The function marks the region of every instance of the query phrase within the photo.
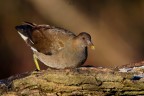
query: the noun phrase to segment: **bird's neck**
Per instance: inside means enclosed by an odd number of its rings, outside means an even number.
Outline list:
[[[76,39],[77,40],[73,40],[73,42],[72,42],[70,47],[72,47],[68,49],[72,49],[70,50],[74,53],[72,54],[76,54],[77,58],[81,58],[82,54],[85,55],[83,54],[87,54],[87,47],[86,46],[82,46],[81,42],[80,41]]]
[[[79,38],[74,38],[73,42],[72,43],[73,48],[76,50],[83,51],[86,47],[81,40],[77,39]]]

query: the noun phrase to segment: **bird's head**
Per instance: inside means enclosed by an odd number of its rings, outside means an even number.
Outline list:
[[[95,48],[91,40],[91,36],[87,33],[85,32],[81,32],[76,38],[77,43],[79,43],[81,47],[90,47],[91,49],[95,49]]]

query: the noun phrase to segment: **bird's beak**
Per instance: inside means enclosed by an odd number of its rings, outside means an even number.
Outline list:
[[[91,42],[88,42],[89,47],[93,50],[95,50],[95,48],[94,44],[90,41]]]
[[[92,45],[89,47],[93,50],[95,50],[95,46],[93,45]]]

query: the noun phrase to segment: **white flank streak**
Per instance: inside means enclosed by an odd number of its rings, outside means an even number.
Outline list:
[[[32,44],[34,44],[32,40],[30,40]]]
[[[18,32],[20,35],[24,40],[25,41],[27,41],[28,37],[25,36],[19,32]]]
[[[31,47],[32,50],[37,52],[37,50],[35,48]]]
[[[20,35],[24,40],[25,41],[29,40],[27,39],[29,38],[25,36],[19,32],[18,32]],[[32,50],[37,52],[37,50],[35,48],[31,47]],[[33,43],[32,40],[31,42]]]

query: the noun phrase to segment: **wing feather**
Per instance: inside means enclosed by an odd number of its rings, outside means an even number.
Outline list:
[[[18,26],[16,28],[18,31],[19,32],[25,36],[28,37],[29,41],[31,41],[34,43],[32,44],[33,43],[28,44],[39,52],[43,53],[47,55],[52,55],[57,53],[63,49],[64,49],[66,45],[68,40],[70,40],[76,36],[73,32],[66,30],[62,28],[46,25],[38,25],[31,23],[26,22],[25,24]]]

